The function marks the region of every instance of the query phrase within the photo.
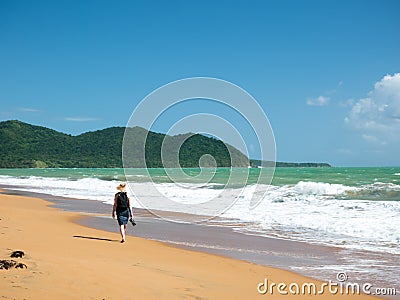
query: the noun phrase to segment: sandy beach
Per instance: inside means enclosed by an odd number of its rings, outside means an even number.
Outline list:
[[[322,295],[284,295],[275,290],[260,294],[257,290],[258,285],[268,279],[268,284],[273,283],[297,283],[300,287],[305,283],[313,283],[320,287],[322,282],[282,270],[257,265],[220,256],[177,248],[158,242],[130,236],[125,244],[119,243],[119,232],[112,233],[82,226],[74,222],[83,217],[83,214],[66,212],[49,206],[49,202],[37,198],[7,195],[2,194],[0,198],[0,259],[10,259],[11,251],[20,250],[25,251],[25,256],[16,260],[27,265],[28,269],[17,269],[1,270],[0,295],[2,299],[184,299],[284,299],[291,298],[306,299],[317,297],[327,299],[344,297],[350,299],[373,299],[374,297],[363,295],[333,295],[326,289]]]

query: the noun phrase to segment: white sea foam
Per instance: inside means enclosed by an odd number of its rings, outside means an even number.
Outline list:
[[[100,201],[108,203],[112,203],[113,199],[113,192],[118,183],[111,181],[106,181],[95,178],[84,178],[76,180],[72,180],[65,178],[43,177],[32,176],[26,177],[0,176],[0,184],[9,185],[14,186],[16,190],[38,192],[57,196]]]
[[[249,209],[249,196],[239,199],[232,208],[223,215],[232,218],[239,218],[252,224],[245,229],[256,231],[260,234],[277,234],[283,237],[304,239],[315,242],[339,245],[354,248],[367,248],[373,250],[381,250],[394,253],[400,253],[400,201],[390,201],[341,200],[340,197],[350,192],[356,193],[365,188],[348,187],[341,185],[331,185],[323,183],[300,183],[293,186],[272,187],[257,207],[253,211]]]
[[[301,194],[312,195],[335,195],[344,193],[345,191],[353,189],[353,188],[339,184],[333,184],[317,182],[307,182],[301,181],[292,188],[296,191]]]
[[[246,186],[243,190],[231,189],[215,189],[213,184],[208,187],[193,185],[187,188],[171,183],[158,183],[142,182],[132,186],[130,193],[135,195],[140,201],[133,200],[132,204],[137,207],[142,207],[144,198],[146,208],[169,211],[187,212],[202,215],[211,215],[216,211],[204,205],[201,210],[193,211],[191,204],[206,203],[212,199],[219,199],[212,205],[221,205],[221,212],[227,204],[235,202],[221,217],[231,218],[246,222],[246,226],[241,229],[257,234],[268,235],[278,235],[285,238],[307,240],[313,242],[339,245],[351,248],[371,249],[400,254],[400,201],[373,201],[362,198],[386,193],[395,197],[400,194],[400,186],[389,183],[376,183],[363,186],[354,187],[337,184],[301,181],[294,185],[268,186],[257,190],[255,185]],[[64,178],[42,177],[33,176],[29,177],[0,176],[0,185],[14,185],[17,189],[74,198],[94,200],[112,204],[118,181],[109,181],[96,178],[85,178],[74,180]],[[254,193],[263,198],[257,207],[251,209],[250,205]],[[175,200],[165,203],[163,197]]]

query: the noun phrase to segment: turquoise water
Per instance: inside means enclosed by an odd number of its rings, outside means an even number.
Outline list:
[[[86,178],[94,178],[107,181],[125,181],[162,183],[185,182],[198,183],[207,182],[214,184],[213,188],[224,188],[231,176],[232,186],[250,185],[256,183],[266,184],[270,183],[275,186],[294,185],[300,182],[309,182],[335,184],[353,187],[369,187],[362,192],[354,195],[350,193],[345,197],[352,198],[357,197],[363,199],[400,201],[400,193],[397,189],[400,185],[400,167],[364,168],[332,167],[334,168],[276,168],[271,183],[272,169],[246,168],[239,169],[221,168],[214,170],[203,169],[203,176],[199,176],[202,171],[198,168],[183,169],[183,173],[178,169],[168,169],[168,175],[165,169],[127,169],[126,174],[123,168],[100,169],[96,168],[88,169],[0,169],[0,175],[14,176],[21,178],[37,177],[52,178],[63,178],[69,180],[78,180]],[[260,177],[261,170],[266,173]]]
[[[375,168],[377,167],[363,168],[334,167],[330,168],[276,168],[272,182],[273,185],[278,185],[295,184],[301,181],[307,181],[322,182],[334,184],[342,184],[352,186],[356,186],[377,183],[375,182],[390,183],[400,185],[400,167],[389,167]],[[71,169],[0,169],[0,175],[54,177],[74,179],[88,178],[96,178],[104,180],[117,180],[121,181],[125,180],[124,168],[112,168],[108,169],[100,168],[87,168],[83,169],[75,168]],[[155,168],[153,169],[128,169],[128,175],[136,175],[145,176],[143,180],[151,180],[157,182],[173,182],[168,177],[164,169]],[[219,168],[211,181],[213,183],[225,183],[228,179],[231,172],[231,168]],[[241,174],[246,175],[249,171],[248,185],[257,182],[261,169],[257,168],[249,169],[237,169]],[[190,176],[197,176],[200,172],[200,168],[189,168],[183,169],[186,174]],[[174,168],[169,171],[174,173]]]
[[[379,168],[375,167],[363,168],[333,167],[331,168],[277,168],[275,174],[273,181],[273,184],[281,185],[286,184],[293,184],[302,181],[307,181],[322,182],[334,184],[341,184],[351,186],[357,186],[371,184],[378,182],[385,183],[390,183],[400,185],[400,167],[383,167]]]

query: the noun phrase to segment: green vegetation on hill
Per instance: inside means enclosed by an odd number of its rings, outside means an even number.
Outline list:
[[[88,132],[77,136],[73,136],[50,129],[13,120],[11,121],[0,122],[0,168],[60,167],[70,168],[75,167],[85,168],[90,167],[122,167],[122,145],[125,129],[124,127],[113,127],[93,132]],[[131,167],[144,167],[142,162],[138,158],[142,157],[140,142],[146,138],[146,146],[144,152],[147,167],[178,167],[178,162],[173,159],[174,154],[179,158],[179,164],[183,167],[198,167],[200,157],[203,166],[213,166],[213,160],[204,155],[208,154],[214,157],[217,167],[245,167],[249,165],[248,158],[237,149],[218,140],[197,134],[193,134],[174,136],[167,136],[163,134],[151,132],[139,127],[127,128],[128,136],[125,142],[129,145],[124,154],[126,166]],[[168,141],[167,145],[172,149],[179,149],[175,146],[180,145],[178,154],[171,151],[165,151],[164,164],[161,159],[161,146],[164,140]]]
[[[68,168],[97,168],[122,167],[122,154],[124,154],[125,167],[149,167],[153,168],[164,167],[198,167],[200,162],[201,166],[208,167],[214,166],[223,167],[272,166],[274,162],[269,162],[257,160],[249,160],[245,155],[235,148],[219,140],[201,135],[191,133],[173,136],[152,132],[139,127],[130,128],[120,127],[113,127],[93,132],[88,132],[77,136],[73,136],[55,131],[44,127],[31,125],[20,121],[10,121],[0,122],[0,168],[57,168],[61,167]],[[295,163],[277,162],[275,167],[331,167],[326,163]],[[125,132],[125,142],[124,153],[122,153],[122,146]],[[145,149],[141,149],[145,140],[146,138]],[[163,155],[160,154],[163,145]]]

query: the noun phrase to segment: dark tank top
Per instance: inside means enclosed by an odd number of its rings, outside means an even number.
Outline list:
[[[118,192],[117,195],[117,205],[116,209],[117,213],[125,211],[129,208],[127,193],[125,192]]]

